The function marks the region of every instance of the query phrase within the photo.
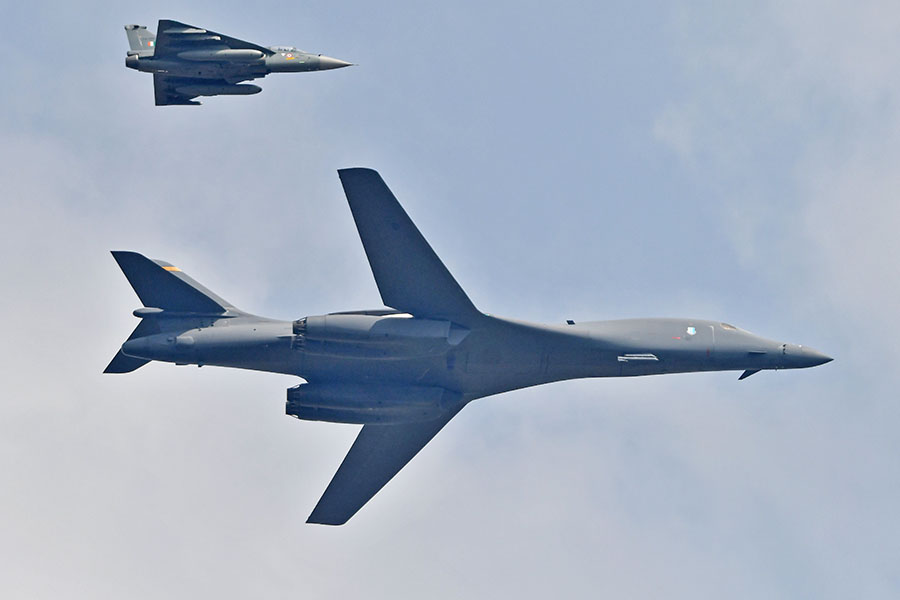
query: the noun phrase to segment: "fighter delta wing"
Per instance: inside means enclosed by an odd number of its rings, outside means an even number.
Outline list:
[[[303,52],[292,47],[266,47],[222,34],[176,21],[164,19],[159,21],[156,37],[145,26],[125,25],[130,47],[126,60],[126,67],[154,74],[155,101],[157,105],[197,105],[193,98],[200,96],[229,95],[249,95],[262,91],[259,86],[239,82],[265,77],[270,72],[298,72],[339,68],[352,64],[334,58]]]
[[[172,20],[163,19],[158,21],[158,26],[155,47],[155,56],[162,58],[190,58],[190,52],[206,61],[210,59],[209,54],[217,52],[227,55],[257,58],[261,55],[274,55],[274,51],[259,45],[205,29]],[[238,53],[228,50],[248,50],[253,52]]]

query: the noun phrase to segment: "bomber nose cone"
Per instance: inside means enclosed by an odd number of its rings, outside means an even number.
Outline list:
[[[809,347],[801,347],[801,354],[809,366],[818,366],[829,362],[833,360],[833,358]]]
[[[785,354],[788,359],[788,368],[805,368],[817,366],[824,364],[833,360],[832,358],[812,348],[800,345],[785,344]]]
[[[319,55],[319,70],[323,70],[340,68],[350,66],[354,66],[353,64],[342,60],[330,57],[323,55]]]

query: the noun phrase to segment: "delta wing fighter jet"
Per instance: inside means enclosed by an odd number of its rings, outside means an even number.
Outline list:
[[[142,320],[104,372],[129,373],[151,361],[233,367],[295,375],[307,381],[287,390],[286,413],[300,419],[364,425],[351,448],[307,522],[336,525],[345,523],[424,447],[465,405],[475,399],[525,387],[575,378],[632,376],[705,371],[743,370],[742,379],[761,370],[806,368],[829,362],[831,358],[808,347],[766,339],[717,320],[658,318],[558,324],[535,324],[483,314],[476,308],[412,222],[377,172],[356,167],[338,172],[385,308],[309,316],[290,322],[254,316],[233,306],[169,263],[118,250],[112,254],[144,305],[133,313]]]
[[[256,94],[262,90],[259,86],[239,82],[265,77],[272,72],[301,72],[333,69],[350,66],[348,62],[318,54],[303,52],[294,47],[278,46],[266,47],[172,20],[159,20],[156,36],[147,30],[146,26],[126,25],[125,29],[130,46],[126,59],[126,67],[154,74],[155,105],[198,105],[197,96],[234,95]]]

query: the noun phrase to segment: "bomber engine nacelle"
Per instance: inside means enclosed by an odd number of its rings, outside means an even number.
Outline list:
[[[439,387],[378,385],[346,383],[309,383],[295,386],[287,390],[286,414],[305,420],[355,424],[388,423],[401,423],[434,420],[459,403],[459,395]]]
[[[334,314],[307,317],[294,321],[292,347],[308,354],[328,356],[359,357],[388,360],[442,354],[459,344],[470,331],[447,320],[421,319],[404,314],[376,315],[358,314]]]

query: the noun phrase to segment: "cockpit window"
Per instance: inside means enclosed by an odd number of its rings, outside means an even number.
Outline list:
[[[722,323],[721,324],[722,328],[726,330],[736,330],[738,329],[734,326],[724,322]]]

